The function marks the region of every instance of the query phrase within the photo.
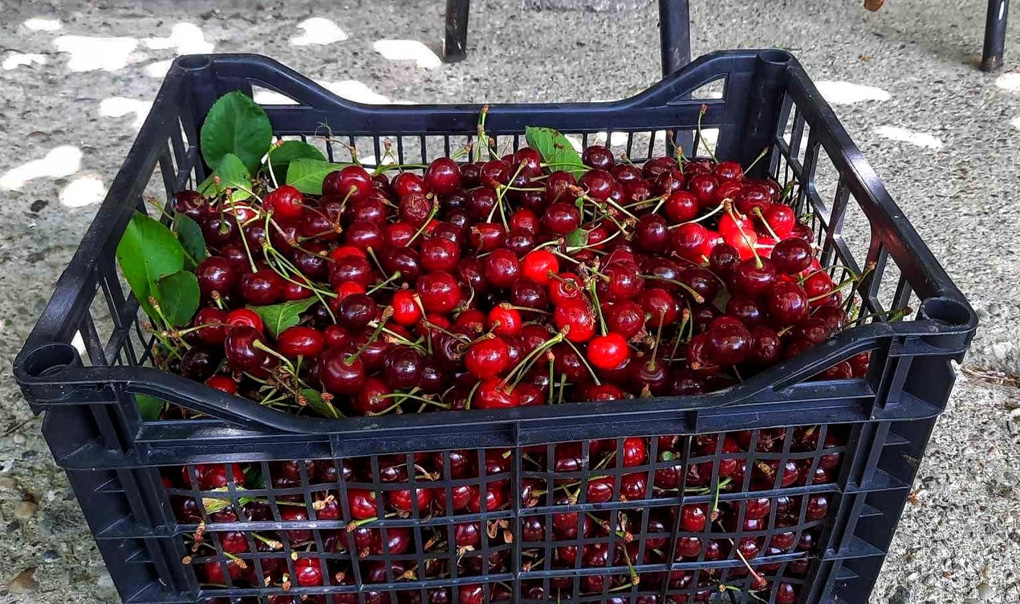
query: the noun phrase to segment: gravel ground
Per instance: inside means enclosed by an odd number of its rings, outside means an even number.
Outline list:
[[[39,313],[129,147],[169,59],[182,52],[261,52],[348,94],[418,102],[584,100],[619,98],[651,85],[659,76],[655,7],[644,1],[525,0],[475,0],[471,18],[468,60],[438,67],[429,52],[409,61],[392,61],[372,45],[382,39],[420,40],[436,49],[442,26],[442,3],[437,0],[389,2],[222,2],[212,11],[208,2],[51,2],[0,3],[5,18],[0,26],[0,186],[6,201],[0,208],[0,324],[3,357],[8,366]],[[945,416],[940,419],[918,478],[916,504],[908,505],[872,602],[1020,602],[1020,393],[1019,389],[1020,237],[1006,217],[1018,210],[1016,169],[1020,164],[1020,28],[1012,27],[1005,70],[991,75],[977,71],[985,4],[979,0],[899,0],[872,15],[853,2],[713,0],[693,3],[694,54],[720,48],[776,46],[793,49],[815,80],[871,87],[826,87],[836,111],[907,214],[980,313],[983,323]],[[0,380],[0,521],[8,534],[0,543],[0,602],[115,602],[117,598],[63,474],[52,462],[40,432],[11,377],[3,371]],[[309,17],[324,17],[335,25],[320,23],[299,27]]]

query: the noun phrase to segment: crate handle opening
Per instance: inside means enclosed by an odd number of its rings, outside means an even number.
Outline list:
[[[207,55],[183,55],[176,60],[177,65],[181,68],[188,71],[195,71],[203,69],[211,65],[211,58]]]
[[[954,299],[943,297],[934,297],[924,301],[921,306],[921,312],[926,318],[941,321],[956,327],[965,327],[971,324],[973,314],[968,305]]]
[[[47,343],[32,350],[24,360],[23,367],[26,374],[35,378],[51,377],[60,373],[67,369],[82,366],[80,355],[74,346],[64,343]]]
[[[793,58],[792,54],[784,50],[777,49],[763,50],[759,54],[760,60],[767,64],[780,65],[787,65]]]

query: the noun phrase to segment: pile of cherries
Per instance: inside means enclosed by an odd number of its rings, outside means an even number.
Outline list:
[[[424,167],[397,166],[398,174],[351,165],[326,176],[320,196],[304,195],[292,187],[252,183],[258,195],[239,203],[186,190],[173,199],[173,208],[199,223],[211,254],[196,267],[203,302],[189,329],[164,334],[163,344],[179,348],[158,361],[169,370],[285,412],[336,417],[516,407],[710,392],[728,387],[830,338],[850,322],[842,293],[854,277],[837,284],[815,256],[814,235],[788,203],[794,188],[746,176],[737,162],[659,157],[638,166],[617,158],[605,147],[592,145],[570,171],[551,170],[531,147],[482,163],[439,158]],[[484,453],[485,492],[476,452],[457,451],[378,459],[378,476],[369,462],[276,462],[267,470],[220,464],[189,466],[164,475],[179,520],[200,527],[188,537],[203,586],[296,587],[355,585],[354,563],[363,584],[452,576],[485,576],[508,571],[514,538],[521,539],[523,560],[534,570],[609,566],[631,572],[582,576],[582,593],[620,593],[639,579],[641,592],[667,586],[669,604],[705,601],[737,582],[779,604],[795,602],[829,507],[826,494],[758,497],[687,505],[639,506],[624,513],[561,511],[571,503],[632,502],[691,493],[702,496],[832,483],[844,443],[830,434],[820,442],[817,426],[770,431],[701,436],[690,442],[691,464],[682,466],[685,438],[649,439],[627,439],[620,453],[614,440],[527,449],[520,483],[511,485],[512,451]],[[522,518],[518,537],[513,518],[454,524],[430,525],[430,516],[511,510],[514,499],[548,511]],[[300,489],[314,486],[314,501],[297,494],[246,497],[243,505],[216,505],[215,491],[230,488]],[[549,580],[524,580],[521,597],[540,599],[572,593],[574,577]],[[505,583],[459,585],[462,604],[510,600]],[[724,569],[634,573],[633,566],[722,559],[734,561]],[[865,353],[827,368],[816,380],[864,376],[869,360]],[[348,604],[359,601],[357,595],[278,595],[272,603]],[[291,521],[293,528],[262,533],[215,527],[247,520]],[[273,316],[296,315],[296,323],[279,332],[264,323],[264,307],[277,305]],[[374,527],[380,516],[422,517],[415,527]],[[399,555],[416,553],[416,542],[426,552],[446,552],[419,568]],[[452,602],[451,588],[428,589],[429,604]],[[300,524],[309,520],[345,523],[342,530],[313,530]],[[394,604],[389,591],[368,591],[366,604]],[[421,603],[421,590],[393,593],[398,603]],[[629,471],[619,478],[598,473],[619,463]],[[459,481],[450,489],[427,484],[444,478]],[[397,558],[388,567],[380,557],[384,548]],[[488,560],[474,551],[487,538]],[[340,502],[339,480],[352,484]],[[780,463],[782,451],[805,453]],[[639,598],[643,604],[664,604],[651,595]],[[164,417],[190,416],[170,407]],[[557,546],[527,548],[552,539]],[[193,489],[211,492],[196,500]]]
[[[607,603],[628,602],[633,589],[643,604],[671,603],[708,602],[725,590],[750,591],[763,601],[790,604],[796,601],[830,511],[830,494],[824,490],[784,494],[797,487],[834,483],[846,449],[847,427],[830,425],[710,434],[693,437],[666,436],[538,445],[521,449],[520,478],[514,479],[515,452],[509,449],[465,450],[331,460],[303,460],[247,465],[208,464],[164,469],[164,478],[176,517],[195,531],[184,536],[200,582],[217,604],[216,588],[267,588],[273,604],[357,604],[358,593],[316,594],[314,588],[362,585],[367,604],[422,604],[422,590],[372,589],[375,584],[438,580],[452,577],[478,577],[481,582],[449,587],[425,585],[429,604],[453,602],[453,589],[464,604],[483,604],[486,589],[491,603],[512,601],[509,585],[485,579],[513,571],[514,543],[520,542],[521,598],[538,601],[571,597],[576,579],[583,595],[608,593]],[[570,504],[628,502],[620,511],[579,511]],[[605,574],[559,574],[544,584],[543,571],[572,569],[606,567]],[[284,522],[280,530],[245,529],[245,522]],[[490,518],[456,520],[456,516],[489,512]],[[694,563],[684,570],[667,570],[671,562]],[[707,569],[699,562],[728,562]],[[516,497],[521,513],[512,514]]]
[[[323,412],[323,406],[305,405],[300,390],[322,392],[331,417],[451,409],[492,409],[566,402],[615,400],[637,396],[689,395],[722,389],[826,340],[849,323],[841,292],[853,278],[837,284],[814,256],[813,234],[786,202],[792,192],[772,180],[746,178],[737,162],[657,157],[639,166],[616,160],[608,148],[594,145],[583,152],[584,170],[549,172],[537,150],[526,148],[492,161],[460,164],[449,158],[434,159],[421,174],[403,169],[393,177],[352,165],[327,175],[318,198],[284,185],[244,202],[204,198],[193,190],[177,194],[172,207],[199,222],[212,255],[196,268],[204,304],[182,337],[187,351],[168,362],[169,369],[218,389],[296,413]],[[305,302],[299,323],[270,338],[261,317],[249,307]],[[817,379],[861,377],[869,364],[867,353],[828,368]]]

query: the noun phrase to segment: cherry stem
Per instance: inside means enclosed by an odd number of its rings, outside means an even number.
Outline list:
[[[725,204],[721,203],[708,213],[695,219],[688,221],[680,223],[675,224],[668,227],[668,229],[673,229],[688,224],[694,224],[699,223],[713,216],[724,209],[724,205]]]
[[[778,243],[781,239],[775,232],[764,215],[760,207],[756,206],[752,210],[755,215],[760,219],[767,230],[770,234]]]
[[[728,199],[723,202],[724,208],[728,215],[730,216],[739,232],[744,243],[751,251],[755,259],[756,268],[761,269],[763,266],[761,259],[746,233],[744,231],[736,214],[732,208],[732,202]]]
[[[654,371],[656,367],[657,350],[661,339],[664,317],[664,313],[660,312],[659,320],[656,338],[651,353],[651,358],[647,369]]]
[[[595,281],[590,281],[589,286],[589,290],[594,302],[594,304],[600,324],[601,333],[604,337],[608,334],[608,330],[602,311],[600,302],[597,293],[597,287]]]
[[[697,126],[697,134],[699,145],[703,146],[708,153],[714,163],[718,164],[718,161],[714,153],[705,140],[702,134],[702,119],[708,109],[707,104],[702,104],[698,115]]]
[[[248,260],[253,273],[258,271],[255,263],[248,243],[243,230],[243,227],[240,222],[240,219],[234,207],[234,201],[228,194],[227,199],[231,205],[231,208],[235,210],[233,214],[235,221],[238,225],[238,228],[241,232],[241,240],[245,249]]]
[[[792,192],[794,188],[799,182],[795,179],[788,181],[784,187],[781,193],[780,200],[776,203],[784,204],[785,206],[788,197],[792,195]]]
[[[563,401],[564,389],[566,381],[566,375],[564,372],[560,377],[558,392],[557,399],[557,404],[561,404]]]
[[[827,298],[832,295],[843,290],[864,278],[864,274],[860,276],[852,276],[840,282],[837,286],[822,294],[808,298],[808,303],[813,302]]]
[[[417,230],[404,247],[410,247],[413,242],[423,233],[425,229],[437,214],[439,209],[439,202],[433,199],[432,207],[425,221]]]
[[[548,404],[553,404],[553,394],[555,381],[554,376],[555,378],[554,358],[549,358],[549,385]]]
[[[683,335],[686,329],[687,324],[690,319],[690,309],[684,308],[682,316],[682,321],[680,327],[677,332],[677,338],[672,350],[669,363],[672,364],[673,360],[675,360],[680,341],[683,339]]]
[[[578,356],[581,361],[585,366],[596,385],[601,385],[601,382],[596,374],[584,356],[572,342],[568,339],[562,340],[569,345]],[[562,389],[563,385],[561,380],[561,396],[562,394]]]
[[[744,171],[745,174],[749,173],[758,162],[765,157],[769,150],[767,145],[756,158],[747,167]]]
[[[380,271],[383,276],[387,275],[387,271],[383,268],[380,262],[374,252],[373,248],[370,246],[366,248],[366,251],[373,261],[376,266]]]
[[[880,319],[883,317],[888,317],[884,320],[887,322],[896,322],[913,313],[913,310],[910,306],[863,315],[853,319],[853,322],[859,324],[864,321],[870,319]],[[844,329],[851,327],[848,324]]]
[[[686,283],[664,277],[653,275],[644,275],[643,273],[642,278],[667,282],[678,286],[685,290],[692,298],[695,303],[702,304],[706,301],[704,297]]]
[[[402,277],[402,273],[398,270],[393,273],[390,277],[376,285],[366,292],[366,295],[370,295],[380,289],[384,288],[389,283]]]
[[[470,410],[473,397],[479,387],[481,383],[480,381],[475,383],[468,395],[465,406],[465,410]]]
[[[486,150],[489,154],[490,160],[494,158],[495,156],[488,137],[485,131],[485,123],[488,111],[489,111],[489,105],[484,105],[480,112],[477,127],[478,142],[484,145]],[[476,161],[481,160],[480,151],[476,145]]]
[[[348,366],[352,365],[354,361],[358,359],[363,352],[375,341],[382,332],[386,323],[393,314],[393,310],[391,306],[387,306],[383,311],[382,319],[377,325],[371,336],[366,343],[359,348],[356,352],[346,357],[343,362]]]
[[[512,376],[517,374],[517,378],[513,382],[508,389],[515,388],[525,374],[539,357],[552,347],[564,339],[564,334],[556,334],[533,350],[520,361],[517,366],[508,373],[501,382],[501,386],[505,386]]]

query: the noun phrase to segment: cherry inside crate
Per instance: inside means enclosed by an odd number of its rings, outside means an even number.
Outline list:
[[[751,173],[798,185],[795,209],[811,218],[823,266],[865,275],[848,294],[864,318],[832,339],[725,390],[704,395],[518,408],[334,419],[289,415],[150,367],[151,336],[140,327],[138,306],[118,274],[114,251],[134,211],[198,185],[209,174],[198,153],[198,127],[215,99],[237,89],[262,101],[277,135],[318,144],[331,160],[382,158],[387,140],[400,164],[423,163],[461,148],[474,137],[480,106],[369,106],[343,100],[269,58],[250,55],[187,56],[176,60],[105,202],[15,364],[15,375],[34,411],[44,413],[43,430],[54,456],[66,471],[124,603],[334,603],[641,602],[867,602],[937,416],[944,409],[955,378],[951,361],[961,361],[976,328],[975,314],[887,193],[794,57],[783,51],[725,51],[705,56],[636,97],[613,103],[491,105],[485,126],[499,148],[523,147],[525,125],[553,127],[586,145],[599,141],[637,163],[683,147],[688,156],[710,144],[718,158],[750,164],[763,148],[769,151]],[[204,414],[205,419],[142,421],[134,395],[150,396]],[[824,381],[811,378],[863,352],[871,354],[864,378]],[[891,309],[913,308],[906,320],[889,321]]]

